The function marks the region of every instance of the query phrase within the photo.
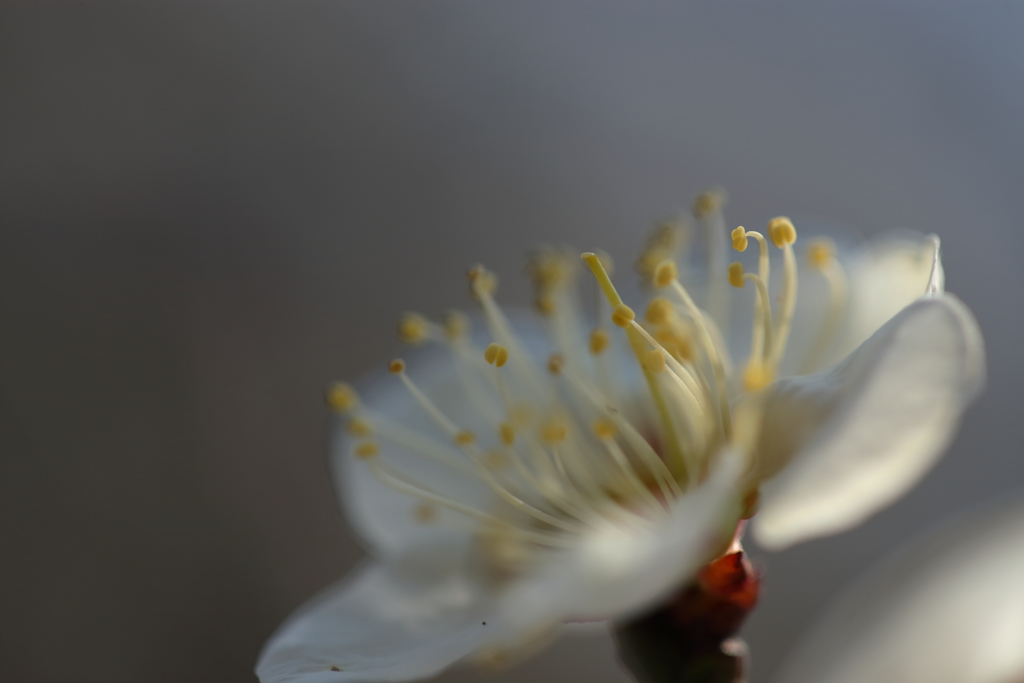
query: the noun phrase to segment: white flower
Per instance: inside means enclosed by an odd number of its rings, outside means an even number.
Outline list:
[[[1018,502],[939,530],[879,566],[846,592],[794,653],[776,680],[787,683],[1017,683],[1024,680],[1024,545],[1024,506]]]
[[[664,225],[653,235],[636,267],[647,283],[665,294],[651,299],[642,325],[612,286],[605,257],[583,254],[603,296],[598,326],[588,333],[578,312],[575,256],[551,247],[535,254],[528,269],[548,334],[548,349],[521,324],[513,326],[495,302],[496,277],[481,267],[470,270],[471,292],[481,305],[492,343],[483,349],[467,331],[467,318],[453,313],[441,326],[410,314],[398,326],[404,342],[446,345],[447,354],[391,363],[392,376],[369,385],[362,400],[348,384],[332,387],[327,401],[347,419],[332,456],[339,495],[353,526],[376,559],[296,613],[266,645],[256,670],[263,683],[407,680],[426,677],[467,656],[498,660],[546,639],[564,622],[615,619],[647,608],[724,550],[741,519],[755,514],[754,531],[762,544],[777,547],[850,527],[893,500],[921,477],[952,435],[959,416],[982,382],[984,352],[971,314],[957,299],[944,294],[937,239],[917,236],[875,243],[843,265],[828,241],[813,241],[807,251],[811,272],[800,274],[794,249],[796,231],[789,219],[773,219],[766,236],[739,228],[731,233],[736,250],[758,243],[757,273],[745,273],[738,263],[727,268],[721,194],[704,193],[694,206],[708,249],[707,269],[680,270],[675,257],[681,246],[679,228]],[[769,242],[781,253],[781,278],[773,278]],[[685,281],[707,302],[709,314],[698,308]],[[784,375],[815,370],[846,355],[843,361],[818,374]],[[781,279],[778,304],[770,304],[775,279]],[[731,326],[729,309],[748,312]]]

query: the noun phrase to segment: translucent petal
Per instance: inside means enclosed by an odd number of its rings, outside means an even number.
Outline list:
[[[884,563],[844,594],[796,651],[775,680],[786,683],[1006,683],[1024,680],[1024,537],[1024,507],[1019,502],[952,528],[943,528],[899,556]]]
[[[921,297],[888,322],[843,363],[826,372],[810,376],[785,378],[774,384],[768,399],[759,447],[760,463],[757,478],[767,478],[786,468],[763,489],[762,506],[752,525],[755,536],[764,547],[780,548],[814,537],[836,533],[854,526],[900,496],[926,473],[952,438],[962,411],[979,391],[984,379],[984,350],[977,324],[965,306],[951,295]]]
[[[425,533],[436,536],[462,535],[466,520],[460,513],[437,507],[429,527],[417,521],[416,509],[421,500],[383,485],[372,473],[365,462],[353,457],[350,451],[353,441],[339,422],[332,431],[330,456],[332,473],[339,500],[352,527],[378,556],[400,551]],[[460,427],[474,432],[481,440],[489,437],[487,425],[465,391],[455,364],[449,354],[438,348],[412,357],[408,372],[422,390]],[[379,438],[382,459],[412,477],[417,483],[478,509],[487,510],[493,505],[494,495],[479,477],[454,470],[424,455],[385,438]],[[383,372],[375,381],[367,383],[362,393],[363,404],[409,431],[420,434],[461,462],[468,462],[411,396],[396,376]]]
[[[467,568],[468,558],[465,546],[434,544],[391,557],[384,563],[370,564],[316,597],[292,616],[266,644],[255,670],[262,683],[337,683],[353,681],[402,681],[429,677],[477,649],[488,637],[486,593]]]
[[[844,358],[866,340],[888,320],[916,299],[926,293],[934,265],[937,271],[935,281],[940,291],[944,285],[941,263],[937,258],[939,241],[933,236],[907,231],[884,235],[868,242],[860,253],[848,263],[850,300],[845,322],[822,367]]]
[[[503,618],[513,630],[552,621],[583,621],[622,617],[645,608],[689,579],[699,567],[722,552],[732,538],[740,512],[740,496],[738,484],[741,468],[740,458],[731,452],[722,457],[720,464],[704,484],[675,503],[669,516],[641,531],[609,523],[601,528],[581,535],[578,545],[567,551],[553,554],[546,566],[542,566],[531,579],[509,590],[500,605]]]

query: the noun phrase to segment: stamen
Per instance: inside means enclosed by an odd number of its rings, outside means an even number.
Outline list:
[[[807,258],[811,268],[821,273],[829,287],[829,301],[823,321],[811,349],[805,356],[804,362],[800,369],[800,373],[809,373],[817,368],[840,326],[848,301],[848,281],[843,267],[835,257],[836,248],[834,242],[827,238],[815,238],[808,243]]]
[[[647,355],[647,366],[653,373],[664,373],[667,369],[666,359],[667,355],[661,348],[652,348]]]
[[[698,195],[693,204],[693,213],[704,229],[707,247],[709,287],[709,300],[708,305],[711,315],[722,327],[728,324],[728,296],[725,288],[727,259],[725,241],[726,231],[722,209],[726,200],[726,193],[720,188],[713,188]]]
[[[442,328],[446,338],[450,341],[455,341],[464,339],[468,334],[470,327],[470,322],[468,316],[461,312],[452,310],[446,313],[442,321]]]
[[[376,457],[379,453],[379,446],[375,441],[367,440],[356,445],[354,449],[354,454],[361,459],[368,459]]]
[[[755,392],[762,389],[774,380],[774,372],[769,368],[765,364],[762,360],[752,358],[744,370],[743,378],[745,391],[750,392]]]
[[[515,431],[512,425],[507,422],[502,422],[499,426],[499,437],[502,443],[507,446],[512,446],[515,441]]]
[[[663,288],[668,286],[678,278],[678,266],[673,260],[666,260],[661,263],[655,268],[654,277],[654,284],[659,288]]]
[[[328,387],[325,393],[325,401],[330,408],[334,411],[343,414],[347,414],[358,408],[360,402],[358,394],[352,386],[345,382],[335,382]]]
[[[599,355],[610,345],[610,338],[607,332],[600,328],[592,330],[589,341],[589,348],[592,355]]]
[[[663,260],[676,258],[678,252],[685,247],[689,239],[689,227],[680,219],[673,219],[662,222],[649,235],[645,248],[635,263],[635,270],[645,284],[650,284],[653,279],[654,270]],[[611,269],[606,267],[606,271],[611,275]]]
[[[769,281],[770,259],[767,242],[764,236],[760,233],[756,231],[747,231],[743,226],[739,226],[732,232],[733,246],[737,251],[742,252],[746,250],[749,242],[748,238],[753,237],[758,243],[759,260],[758,269],[758,275],[764,280],[767,286]]]
[[[365,437],[371,435],[373,431],[370,423],[360,418],[353,418],[348,422],[347,429],[348,433],[354,436],[361,437]]]
[[[483,512],[406,480],[403,476],[377,457],[364,458],[375,477],[385,485],[398,491],[421,499],[427,502],[454,510],[484,523],[499,525],[533,542],[554,547],[568,547],[572,540],[555,535],[517,527],[488,513]]]
[[[565,440],[567,432],[567,428],[565,424],[557,420],[550,420],[543,425],[540,431],[541,438],[546,442],[551,444],[560,442]]]
[[[447,433],[451,438],[456,439],[461,430],[444,415],[437,407],[413,382],[405,372],[405,363],[400,360],[394,360],[390,366],[391,372],[397,374],[416,402],[423,408],[439,427]]]
[[[363,408],[362,412],[365,416],[365,421],[371,424],[379,438],[393,443],[409,450],[419,455],[428,457],[443,465],[461,473],[476,476],[476,470],[470,463],[466,462],[464,454],[447,445],[438,443],[429,437],[408,428],[400,422],[396,422],[382,415]]]
[[[404,343],[411,345],[420,345],[428,340],[431,325],[429,321],[421,315],[414,313],[406,313],[400,319],[397,328],[398,338]]]
[[[484,356],[486,362],[499,368],[503,367],[507,362],[509,354],[508,349],[496,343],[492,343],[485,349]]]
[[[641,480],[631,463],[614,438],[615,434],[614,426],[610,421],[602,419],[595,422],[593,429],[595,434],[602,443],[625,477],[631,488],[654,510],[667,510],[669,506],[669,500],[659,501]]]
[[[486,296],[492,296],[497,287],[497,278],[495,274],[487,270],[481,265],[475,265],[467,271],[467,277],[470,281],[470,293],[478,300]]]
[[[559,354],[552,354],[548,360],[547,366],[548,370],[552,375],[556,375],[560,374],[564,366],[564,358]]]
[[[796,241],[797,233],[791,221],[785,217],[777,217],[769,222],[768,228],[769,236],[774,244],[783,250],[784,265],[781,301],[779,315],[774,328],[774,341],[770,362],[772,369],[777,368],[786,347],[795,309],[797,290],[797,265],[792,245]]]
[[[635,319],[635,313],[631,308],[623,304],[618,304],[613,310],[611,318],[613,323],[618,326],[624,328],[628,326],[631,321]]]
[[[759,382],[772,374],[762,367],[769,358],[772,344],[772,315],[770,298],[768,294],[770,259],[767,242],[761,233],[754,231],[747,231],[741,226],[733,230],[733,247],[742,252],[746,249],[749,236],[754,238],[758,241],[759,261],[758,276],[763,286],[758,285],[758,293],[755,299],[755,319],[752,332],[750,358],[744,374],[744,386],[749,392],[760,388]],[[736,284],[737,274],[742,274],[742,266],[734,263],[730,268],[730,281],[734,286],[742,287],[742,283]]]
[[[526,362],[528,357],[502,311],[492,297],[496,287],[496,277],[482,266],[478,265],[470,269],[466,276],[470,279],[470,289],[474,296],[481,304],[492,336],[496,341],[508,349],[510,356],[515,359],[516,370],[530,386],[535,394],[531,399],[536,400],[547,396],[545,384],[532,363]]]
[[[762,366],[766,358],[770,357],[772,346],[772,322],[770,310],[770,300],[766,284],[760,276],[744,272],[742,264],[734,261],[729,268],[729,281],[734,287],[742,288],[747,280],[755,283],[757,294],[757,304],[754,325],[752,333],[751,352],[748,366]]]
[[[595,388],[590,385],[584,378],[568,370],[563,374],[573,389],[597,410],[605,414],[622,432],[630,446],[639,457],[657,483],[666,499],[678,497],[682,492],[666,464],[645,439],[628,420],[624,418],[619,410],[606,402]]]
[[[682,301],[695,325],[706,355],[711,366],[719,405],[718,410],[721,428],[726,438],[731,433],[731,419],[728,401],[727,384],[726,374],[722,359],[717,349],[705,319],[704,315],[696,305],[692,298],[675,276],[676,269],[674,263],[670,266],[659,267],[666,276],[670,272],[673,276],[669,283]]]
[[[733,262],[728,269],[728,278],[731,285],[737,288],[743,288],[745,283],[744,278],[744,270],[742,264],[738,262]]]
[[[616,434],[616,430],[614,424],[609,420],[602,418],[594,421],[593,429],[596,436],[600,439],[613,438]]]
[[[643,365],[645,347],[642,337],[631,327],[625,327],[627,338],[644,374],[664,432],[670,462],[674,463],[677,470],[682,474],[685,468],[685,464],[674,425],[657,382],[653,376]],[[618,325],[620,321],[629,322],[636,316],[631,314],[626,320],[624,308],[632,314],[632,310],[626,307],[610,279],[599,258],[593,253],[587,252],[582,255],[592,272],[614,311],[618,311],[619,315],[616,322],[613,312],[613,320]]]
[[[672,370],[671,374],[676,381],[682,383],[684,391],[688,394],[696,409],[701,416],[705,411],[701,401],[698,397],[698,392],[702,391],[689,370],[667,353],[663,346],[638,324],[633,323],[636,329],[653,348],[652,352],[657,352],[656,358],[653,353],[648,355],[648,362],[655,364],[649,367],[654,372],[659,373],[665,371],[666,364],[670,365]]]
[[[478,474],[492,490],[508,503],[520,510],[548,524],[573,531],[576,527],[561,520],[532,506],[510,492],[500,484],[481,462],[479,454],[474,447],[475,437],[471,432],[460,429],[440,411],[437,407],[411,380],[404,371],[404,362],[397,372],[403,383],[421,406],[441,428],[449,434],[456,445],[460,446],[477,467]]]
[[[748,245],[748,240],[743,226],[739,226],[731,232],[732,245],[735,250],[741,252],[745,251]]]
[[[666,325],[675,313],[674,307],[668,300],[662,297],[654,297],[649,304],[646,313],[646,319],[651,323],[655,325]]]
[[[788,217],[777,217],[769,221],[768,228],[769,236],[775,246],[782,249],[786,246],[791,245],[796,241],[797,235],[794,225]]]

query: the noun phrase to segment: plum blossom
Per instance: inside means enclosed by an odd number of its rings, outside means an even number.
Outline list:
[[[487,337],[470,331],[470,317],[452,312],[439,324],[409,313],[400,320],[399,337],[408,344],[440,347],[389,363],[388,373],[357,390],[342,382],[329,389],[328,402],[340,417],[330,458],[342,507],[374,559],[297,611],[267,643],[256,669],[263,683],[415,680],[466,658],[501,663],[544,644],[567,622],[629,618],[670,593],[730,546],[740,520],[752,517],[753,533],[763,546],[778,547],[850,528],[900,496],[926,472],[953,436],[958,419],[983,382],[984,362],[981,336],[968,309],[945,291],[937,238],[913,235],[876,240],[846,255],[829,240],[811,240],[799,264],[796,227],[785,217],[771,220],[764,234],[739,227],[730,233],[737,253],[756,243],[756,269],[747,273],[739,262],[729,265],[721,192],[702,193],[693,206],[706,254],[699,262],[685,256],[685,235],[675,222],[655,230],[635,267],[651,296],[642,319],[620,297],[607,255],[544,247],[528,261],[542,326],[509,317],[496,302],[497,276],[479,265],[469,270],[470,292],[481,308]],[[576,280],[582,263],[596,281],[597,324],[586,325]]]

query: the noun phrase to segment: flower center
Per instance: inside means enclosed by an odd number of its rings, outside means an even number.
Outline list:
[[[471,338],[467,316],[451,313],[440,325],[413,313],[399,320],[398,335],[406,344],[439,343],[449,348],[465,400],[475,413],[458,422],[407,374],[405,361],[395,359],[388,367],[442,437],[415,430],[363,405],[349,384],[336,384],[328,391],[328,405],[348,417],[347,430],[356,438],[351,449],[380,482],[417,500],[412,517],[423,524],[440,521],[436,508],[446,508],[472,520],[496,556],[515,555],[528,546],[560,547],[571,545],[576,534],[609,522],[624,528],[642,528],[667,514],[673,501],[703,481],[720,449],[728,443],[752,453],[760,419],[759,392],[778,375],[792,326],[797,294],[796,231],[787,217],[771,220],[766,235],[739,227],[731,232],[732,246],[742,253],[752,238],[758,242],[758,272],[746,273],[738,262],[726,267],[722,196],[707,193],[698,198],[694,213],[705,229],[708,248],[707,297],[711,313],[701,309],[682,282],[675,254],[682,240],[671,225],[656,232],[636,265],[645,282],[668,295],[651,298],[643,321],[623,301],[611,280],[611,260],[590,251],[581,256],[598,283],[598,326],[585,334],[575,282],[579,261],[563,249],[545,248],[532,255],[527,270],[535,288],[535,305],[545,319],[554,351],[543,364],[530,356],[494,297],[498,279],[480,265],[469,270],[470,292],[481,307],[493,342],[481,349]],[[813,368],[824,354],[839,325],[846,302],[846,280],[831,243],[817,239],[808,246],[808,262],[829,283],[829,304],[804,366]],[[400,447],[456,473],[481,481],[499,502],[485,509],[468,504],[457,492],[437,490],[387,460],[387,444]],[[728,312],[728,284],[741,288],[753,282],[755,296],[749,356],[738,378],[719,326]],[[639,366],[643,389],[621,379],[614,350],[623,341]],[[781,294],[774,312],[771,302],[769,241],[783,253]],[[610,333],[606,320],[624,331],[624,337]]]

